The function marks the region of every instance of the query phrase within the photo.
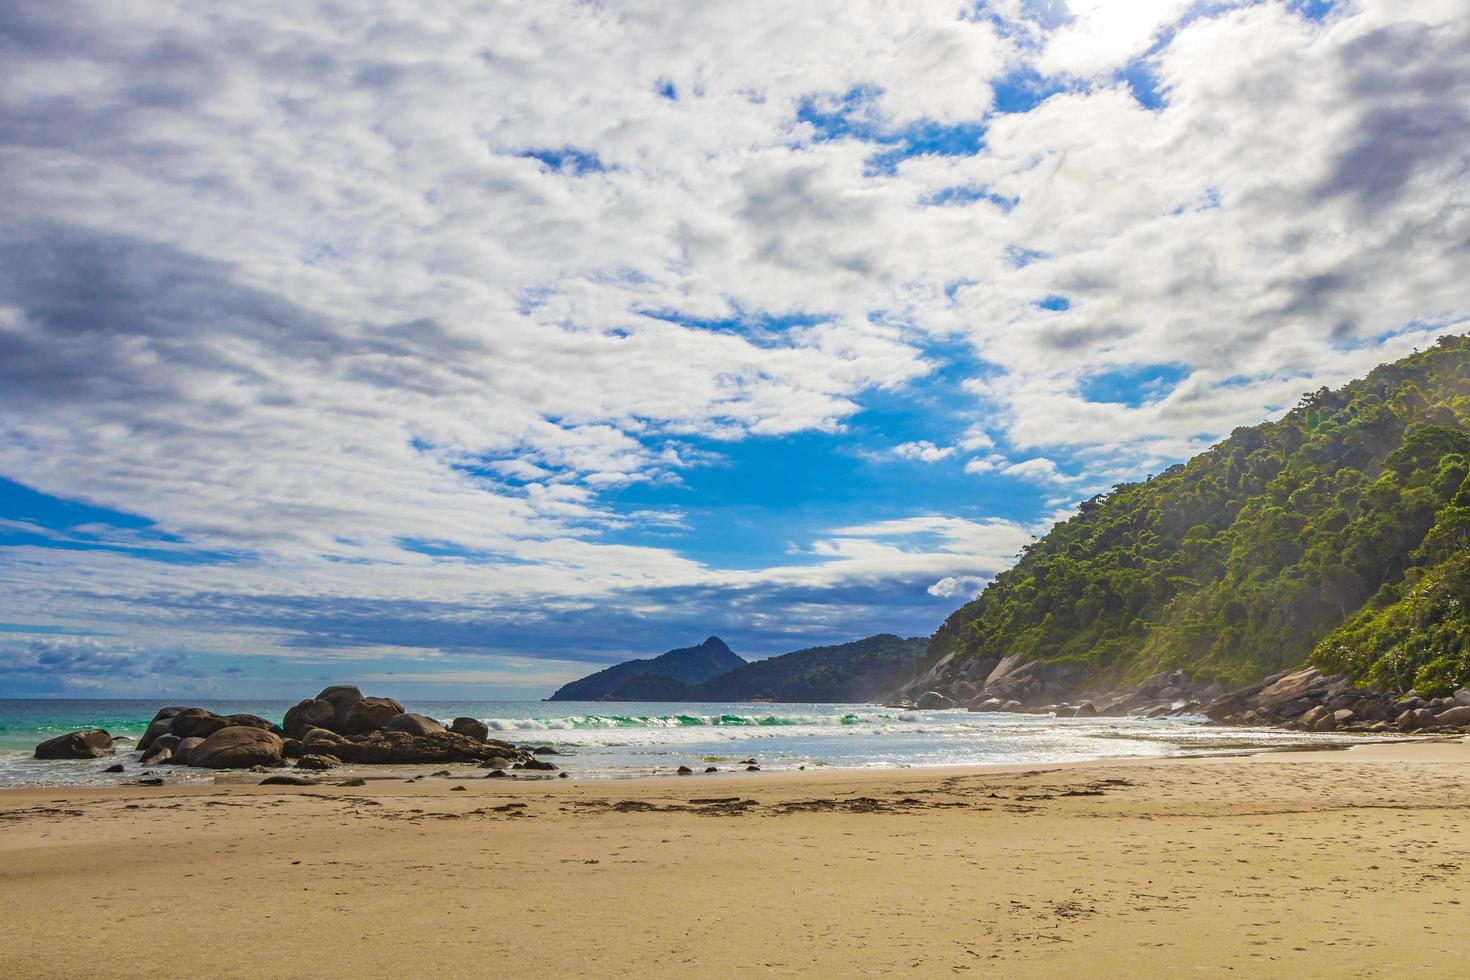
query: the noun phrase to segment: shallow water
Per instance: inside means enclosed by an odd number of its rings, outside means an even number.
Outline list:
[[[1350,738],[1262,729],[1210,727],[1202,717],[1061,719],[1045,716],[955,711],[905,711],[873,705],[446,701],[405,702],[406,708],[446,721],[461,715],[485,720],[495,736],[518,744],[554,746],[562,755],[556,764],[578,777],[634,776],[671,772],[679,766],[738,768],[743,760],[755,759],[763,769],[834,767],[848,768],[1051,763],[1106,758],[1183,756],[1264,749],[1346,744]],[[123,741],[115,758],[81,762],[40,762],[30,758],[36,743],[78,728],[99,727],[136,740],[160,705],[158,701],[88,700],[0,700],[0,785],[107,785],[124,778],[101,771],[119,760],[135,775],[137,754]],[[278,722],[293,701],[204,701],[198,705],[220,713],[252,713]],[[159,767],[170,780],[210,780],[213,772]]]

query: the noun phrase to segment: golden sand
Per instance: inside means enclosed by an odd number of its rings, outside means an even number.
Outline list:
[[[773,975],[1346,977],[1396,975],[1470,976],[1470,743],[1374,745],[1343,752],[981,769],[767,773],[613,781],[491,780],[468,768],[455,778],[299,788],[212,785],[0,792],[0,977],[560,977]]]

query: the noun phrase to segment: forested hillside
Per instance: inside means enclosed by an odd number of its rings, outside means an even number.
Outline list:
[[[1084,503],[1077,514],[1025,549],[1018,562],[945,622],[929,644],[925,666],[954,651],[957,661],[997,659],[1008,655],[1084,665],[1097,683],[1121,683],[1169,669],[1240,684],[1307,661],[1379,687],[1441,693],[1470,680],[1470,339],[1448,336],[1431,349],[1382,367],[1341,389],[1313,391],[1281,421],[1239,429],[1217,446],[1144,482],[1121,485]]]

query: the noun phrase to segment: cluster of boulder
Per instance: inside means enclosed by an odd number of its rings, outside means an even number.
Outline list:
[[[1217,724],[1276,726],[1315,732],[1352,731],[1371,732],[1470,733],[1470,689],[1463,689],[1448,697],[1424,699],[1412,691],[1399,695],[1359,689],[1347,677],[1326,675],[1315,667],[1281,672],[1248,687],[1231,691],[1219,682],[1197,682],[1181,671],[1159,673],[1129,687],[1109,692],[1078,689],[1091,672],[1085,665],[1045,663],[1013,656],[999,660],[957,661],[952,653],[899,692],[892,707],[925,710],[960,709],[1054,715],[1058,717],[1153,717],[1201,713]]]
[[[1201,707],[1201,712],[1217,723],[1245,725],[1276,725],[1303,731],[1328,732],[1336,731],[1444,733],[1470,733],[1470,689],[1462,689],[1447,697],[1424,699],[1411,690],[1401,696],[1355,688],[1346,677],[1323,674],[1313,667],[1274,675],[1256,685],[1226,694]]]
[[[447,727],[424,715],[408,712],[392,698],[366,697],[354,686],[333,686],[287,710],[281,725],[249,714],[219,715],[199,707],[168,707],[160,709],[137,744],[143,766],[168,764],[214,769],[278,767],[293,759],[300,769],[325,770],[345,763],[370,764],[477,763],[499,769],[555,769],[555,765],[536,758],[532,751],[490,738],[488,726],[474,718],[457,718]],[[107,732],[99,729],[71,733],[38,745],[35,755],[43,759],[86,759],[112,755],[116,748]]]
[[[1107,691],[1079,689],[1090,672],[1086,665],[1045,663],[1013,656],[999,660],[957,662],[951,654],[898,694],[891,706],[921,710],[967,709],[973,712],[994,711],[1076,717],[1158,716],[1197,713],[1203,703],[1225,692],[1220,684],[1198,684],[1182,671],[1161,672],[1123,690]]]

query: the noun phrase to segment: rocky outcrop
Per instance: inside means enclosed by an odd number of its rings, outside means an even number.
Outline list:
[[[279,766],[283,761],[283,740],[272,732],[252,726],[231,726],[216,731],[191,750],[188,763],[193,767],[218,769],[247,768],[258,765]]]
[[[253,714],[219,715],[200,707],[169,707],[158,710],[139,742],[141,762],[150,765],[189,765],[201,768],[278,767],[287,759],[299,760],[298,767],[309,771],[343,764],[400,765],[463,763],[495,764],[499,768],[524,767],[535,758],[530,749],[490,738],[489,726],[471,717],[456,718],[450,730],[431,717],[406,711],[392,698],[364,696],[356,686],[334,685],[288,709],[280,727]],[[101,730],[78,732],[47,741],[37,748],[37,758],[94,758],[114,752],[110,737]],[[556,768],[547,763],[530,768]]]
[[[100,758],[114,754],[115,748],[110,734],[105,729],[91,729],[71,732],[40,743],[34,751],[34,758],[42,760],[75,760]]]

